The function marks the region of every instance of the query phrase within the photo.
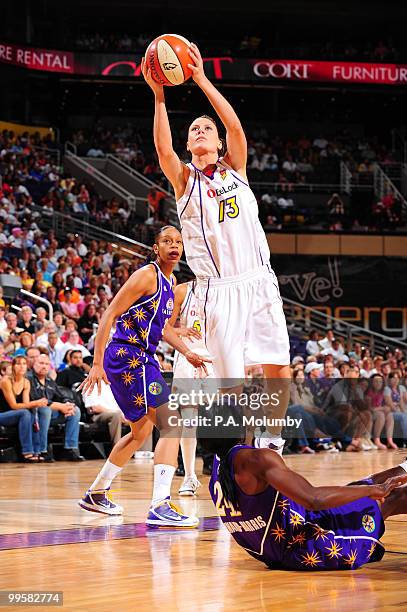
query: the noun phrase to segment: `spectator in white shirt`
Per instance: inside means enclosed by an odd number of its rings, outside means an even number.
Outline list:
[[[52,331],[47,334],[47,345],[46,345],[53,369],[58,370],[63,362],[63,355],[65,355],[66,349],[64,343],[60,339],[55,331]]]
[[[68,340],[65,344],[62,353],[62,359],[63,359],[67,351],[72,350],[76,350],[81,351],[83,357],[91,356],[88,349],[79,343],[79,335],[77,331],[71,331],[69,335]]]
[[[381,374],[381,366],[384,360],[383,356],[378,355],[373,358],[373,368],[370,372],[370,376],[372,376],[375,374]]]
[[[2,333],[7,327],[7,323],[5,319],[5,308],[1,306],[0,307],[0,337]]]
[[[53,321],[51,322],[47,321],[44,326],[38,333],[37,338],[36,336],[35,346],[40,347],[40,346],[48,348],[48,334],[54,332],[56,332],[56,326],[54,322]]]
[[[306,347],[306,351],[308,355],[315,355],[321,352],[321,349],[319,343],[319,335],[318,331],[314,330],[312,330],[309,335],[309,339],[307,342]]]
[[[120,440],[122,433],[122,425],[125,421],[124,416],[119,407],[112,393],[110,386],[101,380],[101,392],[99,396],[97,384],[90,394],[83,395],[84,404],[87,410],[92,416],[92,422],[107,423],[111,439],[114,444]]]
[[[82,271],[81,267],[79,265],[75,265],[72,271],[74,288],[81,290],[83,288]]]
[[[322,349],[332,348],[332,341],[335,339],[334,334],[332,330],[328,330],[326,336],[326,337],[319,341],[319,343]]]
[[[286,173],[291,175],[295,173],[297,166],[296,162],[294,162],[292,156],[288,155],[286,160],[283,163],[282,168]]]
[[[77,236],[74,243],[75,248],[78,253],[79,257],[84,257],[87,255],[88,249],[82,242],[82,238],[79,236]]]
[[[316,138],[315,138],[313,142],[313,146],[322,150],[326,148],[328,144],[328,142],[324,137],[320,136]]]
[[[343,345],[336,339],[332,340],[332,344],[331,348],[324,349],[322,352],[323,355],[326,355],[331,354],[334,358],[335,362],[341,359],[345,353]]]

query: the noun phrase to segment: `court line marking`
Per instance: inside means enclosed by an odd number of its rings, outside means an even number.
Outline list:
[[[75,528],[68,528],[45,531],[26,532],[0,535],[0,551],[72,544],[77,544],[90,542],[111,541],[154,536],[159,533],[178,533],[182,534],[195,532],[218,531],[222,524],[218,516],[202,517],[198,529],[163,528],[159,529],[149,528],[144,523],[127,523],[119,525],[99,525],[94,527],[86,526]]]

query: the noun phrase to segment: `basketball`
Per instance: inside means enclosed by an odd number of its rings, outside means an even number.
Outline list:
[[[146,51],[145,57],[147,64],[151,71],[152,78],[161,85],[171,86],[180,85],[192,76],[192,71],[188,68],[188,64],[192,62],[189,52],[190,42],[183,37],[175,34],[165,34],[156,38],[151,42]]]

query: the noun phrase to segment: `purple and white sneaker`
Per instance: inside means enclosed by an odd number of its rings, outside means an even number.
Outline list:
[[[102,489],[100,490],[88,490],[82,499],[78,501],[79,506],[84,509],[90,511],[110,515],[123,515],[123,507],[113,502],[109,495],[109,489]]]
[[[159,502],[150,508],[146,521],[147,526],[157,528],[163,527],[166,528],[189,528],[189,529],[198,527],[199,519],[196,517],[190,517],[183,514],[171,501],[169,497]]]
[[[281,437],[277,437],[271,438],[270,435],[266,433],[254,438],[253,446],[258,449],[265,448],[272,450],[281,456],[282,456],[284,448],[285,442]]]

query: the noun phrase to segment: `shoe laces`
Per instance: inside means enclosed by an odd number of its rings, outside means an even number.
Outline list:
[[[116,493],[121,490],[119,489],[111,490],[110,488],[108,489],[94,490],[90,491],[90,493],[91,495],[96,494],[104,494],[107,499],[113,504],[114,504],[114,502],[112,498],[112,493]]]
[[[156,505],[154,509],[155,509],[163,505],[168,505],[170,509],[180,515],[183,515],[183,513],[181,509],[169,499],[164,499],[166,500],[163,500]]]
[[[197,478],[193,477],[189,477],[185,479],[182,486],[192,486],[196,488],[198,488],[202,485],[201,484]]]

